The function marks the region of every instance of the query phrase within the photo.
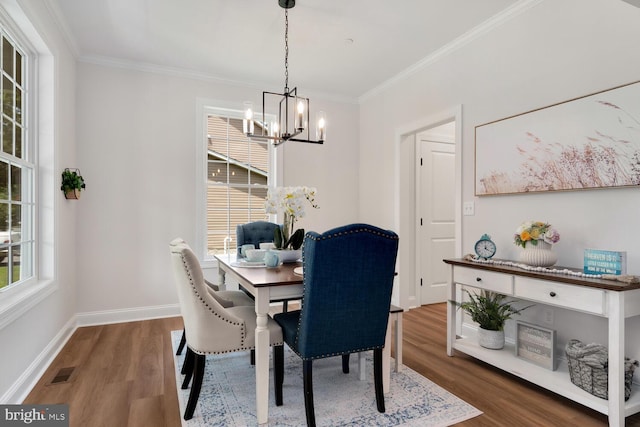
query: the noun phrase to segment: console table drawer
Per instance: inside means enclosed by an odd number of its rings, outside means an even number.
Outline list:
[[[560,284],[549,281],[520,277],[516,277],[514,284],[514,296],[543,303],[567,308],[573,310],[577,310],[602,315],[606,314],[606,302],[604,290],[585,287]]]
[[[501,293],[507,295],[513,295],[513,276],[504,274],[463,267],[454,267],[453,272],[453,281],[459,284],[471,286]]]

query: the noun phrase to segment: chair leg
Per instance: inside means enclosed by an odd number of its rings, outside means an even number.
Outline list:
[[[349,372],[349,364],[350,354],[343,354],[342,357],[342,367],[343,373],[348,374]]]
[[[313,398],[312,375],[312,360],[303,360],[303,383],[305,406],[306,418],[308,427],[315,427],[315,422],[314,405]]]
[[[284,368],[284,345],[273,346],[274,362],[274,385],[276,406],[283,406],[283,390]]]
[[[183,331],[182,336],[180,341],[179,346],[176,352],[176,355],[180,355],[186,343],[186,338],[185,331],[183,328]]]
[[[188,347],[187,348],[183,365],[181,372],[185,377],[182,384],[181,389],[187,389],[190,381],[193,374],[194,366],[194,362],[196,354]]]
[[[204,373],[206,359],[205,355],[195,354],[194,352],[195,357],[194,366],[194,377],[192,386],[187,405],[185,411],[184,415],[184,419],[187,420],[191,419],[195,410],[199,396],[202,384]]]
[[[382,357],[383,351],[382,347],[374,350],[374,380],[377,408],[379,412],[384,413],[385,409],[384,397],[383,386]]]
[[[283,301],[283,313],[286,313],[288,310],[288,301],[284,300],[286,301]]]
[[[250,363],[253,367],[255,364],[255,349],[251,349],[250,352]]]

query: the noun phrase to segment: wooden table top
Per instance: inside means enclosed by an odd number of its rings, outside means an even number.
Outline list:
[[[256,287],[301,284],[303,283],[303,276],[294,273],[294,268],[303,266],[301,262],[286,263],[282,264],[278,267],[273,268],[261,267],[243,267],[232,265],[237,261],[235,253],[226,255],[215,255],[215,258],[223,265],[225,270],[231,271]]]
[[[539,279],[565,283],[582,286],[618,291],[624,291],[640,289],[640,283],[626,283],[621,281],[592,278],[579,277],[558,273],[550,273],[530,271],[516,267],[483,263],[470,261],[463,259],[444,259],[443,261],[448,264],[510,274]],[[572,271],[581,272],[582,269],[554,266],[553,269],[567,269]]]

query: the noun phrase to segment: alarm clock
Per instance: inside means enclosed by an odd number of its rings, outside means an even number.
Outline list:
[[[491,240],[490,235],[484,234],[475,244],[474,249],[477,256],[484,259],[488,259],[494,256],[496,252],[496,247],[495,243]]]

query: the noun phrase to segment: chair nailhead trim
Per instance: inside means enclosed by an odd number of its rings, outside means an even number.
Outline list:
[[[183,254],[181,254],[182,261],[188,276],[193,291],[198,298],[207,308],[212,314],[228,323],[241,326],[241,338],[242,347],[240,348],[223,351],[213,352],[196,350],[187,344],[191,350],[198,354],[222,354],[255,349],[255,346],[247,347],[244,345],[246,337],[245,323],[235,323],[223,318],[210,307],[204,300],[195,287],[193,277]],[[283,345],[284,341],[280,342],[272,343],[271,346],[278,345]]]
[[[330,357],[333,357],[345,354],[357,353],[366,351],[373,350],[380,348],[382,348],[385,346],[377,346],[375,347],[371,347],[360,349],[353,350],[352,352],[346,353],[328,353],[311,357],[309,357],[305,358],[300,355],[297,350],[293,349],[294,352],[303,360],[312,360]]]
[[[203,298],[195,286],[193,277],[190,269],[188,264],[185,259],[184,254],[181,253],[181,257],[191,285],[192,289],[194,293],[207,309],[215,316],[221,319],[226,322],[231,324],[235,326],[241,326],[241,341],[243,349],[246,336],[245,324],[237,322],[232,322],[227,319],[222,318],[219,314],[215,312],[212,308]]]
[[[396,234],[391,235],[387,232],[382,232],[362,227],[364,228],[359,228],[348,231],[344,231],[320,237],[311,236],[308,232],[304,237],[316,241],[325,240],[345,235],[364,232],[369,233],[389,239],[394,240],[399,240],[399,236]],[[301,316],[299,318],[296,334],[296,345],[300,334]],[[306,275],[303,278],[303,296],[306,292],[307,282]],[[329,355],[318,356],[314,358],[309,358],[311,359],[336,356],[338,354],[327,354]],[[302,311],[304,307],[304,298],[302,298],[300,303],[301,309]],[[302,260],[304,266],[305,251],[303,245]],[[378,347],[371,347],[373,348],[363,349],[358,351],[366,351],[371,349],[380,348]],[[303,357],[298,354],[298,356]]]

